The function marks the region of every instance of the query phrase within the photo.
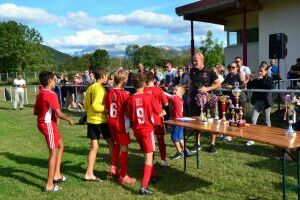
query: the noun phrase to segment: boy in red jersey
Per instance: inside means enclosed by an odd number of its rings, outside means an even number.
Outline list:
[[[146,75],[146,79],[147,85],[144,89],[144,92],[152,95],[153,99],[152,104],[157,107],[156,109],[161,111],[160,114],[162,111],[162,106],[167,106],[168,104],[168,100],[162,89],[154,85],[155,79],[154,75],[151,71]],[[156,136],[160,153],[161,159],[161,164],[162,166],[166,166],[168,165],[166,159],[166,145],[164,140],[165,130],[164,126],[163,119],[160,115],[154,114],[153,113],[154,121],[154,133]]]
[[[46,192],[57,192],[62,188],[55,183],[66,181],[66,177],[62,176],[60,169],[64,145],[57,127],[58,118],[68,121],[70,125],[74,125],[74,121],[62,112],[61,113],[60,107],[56,93],[52,91],[55,87],[54,75],[52,72],[44,71],[39,74],[39,80],[43,87],[40,87],[40,90],[36,98],[36,101],[34,109],[34,115],[37,115],[37,125],[40,131],[45,137],[50,153],[48,164],[48,178],[47,183],[45,189]]]
[[[128,144],[130,144],[130,136],[128,130],[130,124],[129,120],[125,115],[125,101],[129,98],[129,94],[124,90],[124,86],[127,84],[127,80],[128,74],[125,70],[118,70],[114,75],[114,87],[107,92],[106,97],[106,107],[108,110],[109,115],[108,122],[109,129],[112,135],[113,139],[115,143],[114,147],[112,151],[111,167],[111,171],[109,174],[110,177],[114,177],[115,173],[117,170],[117,162],[120,161],[120,171],[119,182],[122,184],[131,183],[135,183],[137,179],[132,178],[127,175],[128,167]]]
[[[132,123],[132,128],[137,141],[139,144],[141,149],[144,154],[145,162],[144,164],[143,175],[140,192],[141,195],[149,195],[153,193],[147,189],[148,184],[151,177],[151,174],[155,174],[153,163],[153,153],[155,150],[155,140],[153,130],[153,113],[159,113],[159,111],[155,110],[156,108],[152,103],[152,99],[151,95],[144,93],[145,81],[145,75],[141,74],[135,74],[132,79],[132,86],[136,89],[136,93],[129,97],[127,101],[127,107],[126,113]]]
[[[174,91],[174,95],[171,95],[167,93],[164,93],[168,96],[166,97],[172,101],[171,114],[171,119],[174,119],[183,117],[183,99],[182,99],[185,92],[185,90],[183,86],[179,85],[176,85]],[[184,128],[180,126],[173,126],[171,133],[171,138],[175,145],[177,150],[177,152],[174,156],[173,159],[176,159],[181,158],[185,156],[189,156],[190,154],[188,151],[184,152],[184,147],[183,134]]]

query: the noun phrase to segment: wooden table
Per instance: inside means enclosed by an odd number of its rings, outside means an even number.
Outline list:
[[[197,120],[193,121],[185,121],[185,122],[177,120],[168,120],[163,123],[167,124],[177,126],[200,131],[207,132],[211,134],[222,134],[226,136],[230,136],[235,137],[251,140],[261,143],[268,144],[281,149],[281,157],[282,169],[283,199],[286,199],[286,194],[288,190],[296,190],[298,194],[298,199],[300,200],[300,136],[295,136],[291,137],[284,135],[287,130],[280,128],[270,127],[255,125],[250,125],[243,127],[238,127],[230,126],[221,122],[219,123],[215,122],[213,123],[203,124],[197,117],[193,117]],[[290,155],[296,163],[297,169],[297,185],[293,186],[287,185],[286,181],[287,169],[288,165],[285,158],[285,154]],[[184,131],[184,148],[187,139],[191,136],[191,134],[186,137],[186,131]],[[296,157],[292,155],[289,150],[293,150],[291,149],[296,150],[297,154]],[[197,150],[197,168],[199,168],[199,154]],[[186,158],[184,158],[184,169],[186,172]],[[198,131],[196,131],[192,134],[194,134]]]

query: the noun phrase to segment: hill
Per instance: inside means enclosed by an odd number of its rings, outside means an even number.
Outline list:
[[[51,58],[51,62],[54,64],[59,64],[64,63],[72,59],[72,56],[69,55],[54,49],[48,46],[44,45],[41,46],[47,51],[51,53],[53,57]]]

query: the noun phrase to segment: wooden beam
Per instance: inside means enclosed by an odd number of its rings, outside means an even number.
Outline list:
[[[184,15],[184,20],[195,21],[207,22],[217,24],[224,25],[228,24],[227,23],[225,19],[214,16],[215,17],[209,17],[202,15],[198,15],[192,14],[194,15]]]

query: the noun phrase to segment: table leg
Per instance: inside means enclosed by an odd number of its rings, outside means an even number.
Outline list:
[[[281,156],[282,166],[282,185],[283,189],[282,187],[283,191],[283,200],[286,200],[286,182],[285,177],[286,179],[285,175],[286,177],[286,166],[285,153],[285,149],[282,149],[281,155],[280,158]]]
[[[197,164],[197,169],[199,169],[199,152],[197,148],[196,158],[197,156],[196,160]]]
[[[300,150],[298,147],[297,152],[297,186],[298,200],[300,200],[300,187],[299,189],[300,185]]]
[[[186,129],[184,128],[183,132],[184,146],[184,154],[186,151]],[[186,172],[186,156],[184,156],[184,172]]]

